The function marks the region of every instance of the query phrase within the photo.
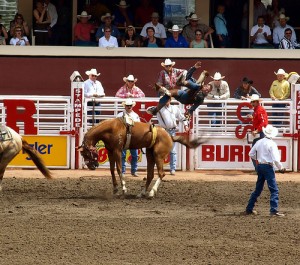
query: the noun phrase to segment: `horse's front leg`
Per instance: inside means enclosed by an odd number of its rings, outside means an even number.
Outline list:
[[[122,151],[120,150],[118,150],[114,152],[114,158],[116,162],[117,171],[119,176],[122,187],[123,194],[126,194],[127,192],[126,184],[124,176],[122,172],[122,157],[121,155]]]
[[[110,165],[110,170],[112,178],[113,189],[113,193],[116,194],[118,191],[118,186],[115,174],[115,162],[114,157],[111,152],[108,152],[109,161]]]

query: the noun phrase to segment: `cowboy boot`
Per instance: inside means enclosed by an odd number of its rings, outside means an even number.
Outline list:
[[[169,91],[169,90],[162,86],[157,83],[155,83],[155,90],[161,94],[161,95],[165,95],[165,94],[169,96],[171,95]]]
[[[184,86],[186,81],[185,82],[185,77],[184,72],[182,72],[177,79],[176,84],[178,86]]]
[[[205,70],[204,70],[200,75],[196,83],[202,85],[203,85],[203,84],[205,80],[209,75],[209,72]]]

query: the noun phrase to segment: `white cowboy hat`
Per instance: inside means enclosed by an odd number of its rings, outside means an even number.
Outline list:
[[[122,0],[121,0],[119,4],[115,4],[119,7],[124,8],[126,8],[130,6],[126,4],[126,1]]]
[[[159,14],[157,12],[153,12],[151,15],[151,18],[159,18]]]
[[[250,100],[251,102],[256,101],[261,101],[261,97],[260,99],[259,95],[255,94],[252,94]]]
[[[217,81],[225,78],[225,76],[223,76],[219,73],[221,72],[216,72],[213,77],[211,75],[211,78]]]
[[[123,77],[123,81],[125,82],[128,81],[133,81],[134,83],[137,82],[137,78],[133,78],[135,77],[132,75],[128,75],[127,77]]]
[[[96,69],[92,69],[90,70],[89,70],[85,72],[87,76],[88,75],[94,75],[98,76],[101,74],[96,72],[98,71]]]
[[[175,62],[173,62],[169,59],[165,59],[165,62],[163,62],[160,64],[164,67],[170,65],[174,66],[175,64]]]
[[[101,21],[104,22],[105,18],[110,17],[112,18],[110,19],[114,20],[115,17],[109,13],[104,14],[106,15],[101,16]]]
[[[289,73],[287,81],[291,84],[293,84],[297,83],[300,77],[298,73],[294,72],[290,72],[292,73]]]
[[[283,19],[285,19],[287,22],[290,18],[285,16],[285,14],[280,14],[280,17],[279,15],[278,20]]]
[[[128,106],[130,106],[134,107],[136,104],[137,103],[130,98],[128,98],[123,102],[122,103],[123,107]]]
[[[190,21],[190,20],[195,21],[197,21],[201,19],[199,18],[198,18],[197,14],[192,14],[192,15],[187,17],[186,19]]]
[[[79,19],[82,18],[86,18],[90,19],[91,17],[91,15],[87,15],[89,14],[85,11],[82,11],[80,15],[77,15],[78,20]]]
[[[276,74],[276,71],[275,73],[274,71],[275,75],[286,75],[286,73],[283,69],[279,69]]]
[[[178,25],[173,25],[172,29],[168,29],[169,32],[181,32],[182,31],[181,27],[180,29]]]
[[[263,132],[265,135],[266,136],[269,138],[273,138],[277,136],[278,134],[278,130],[277,128],[272,126],[273,125],[268,124],[267,126],[262,128]]]

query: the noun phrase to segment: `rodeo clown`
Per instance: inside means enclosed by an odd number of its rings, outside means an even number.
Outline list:
[[[122,103],[123,107],[125,108],[123,112],[118,113],[117,117],[124,117],[125,120],[129,122],[140,122],[140,118],[138,114],[137,113],[133,111],[133,107],[137,104],[130,98],[128,98],[123,102]],[[138,174],[136,173],[137,169],[138,155],[138,149],[130,149],[131,157],[131,175],[134,177],[138,177]],[[126,149],[122,149],[122,174],[125,174],[126,170]]]

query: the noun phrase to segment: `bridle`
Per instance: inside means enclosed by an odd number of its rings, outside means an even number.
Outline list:
[[[79,147],[83,149],[81,152],[82,157],[83,155],[84,161],[85,163],[90,170],[94,170],[99,166],[98,159],[98,153],[96,149],[97,148],[89,148],[87,145],[85,140],[83,140],[83,142],[81,146]]]

